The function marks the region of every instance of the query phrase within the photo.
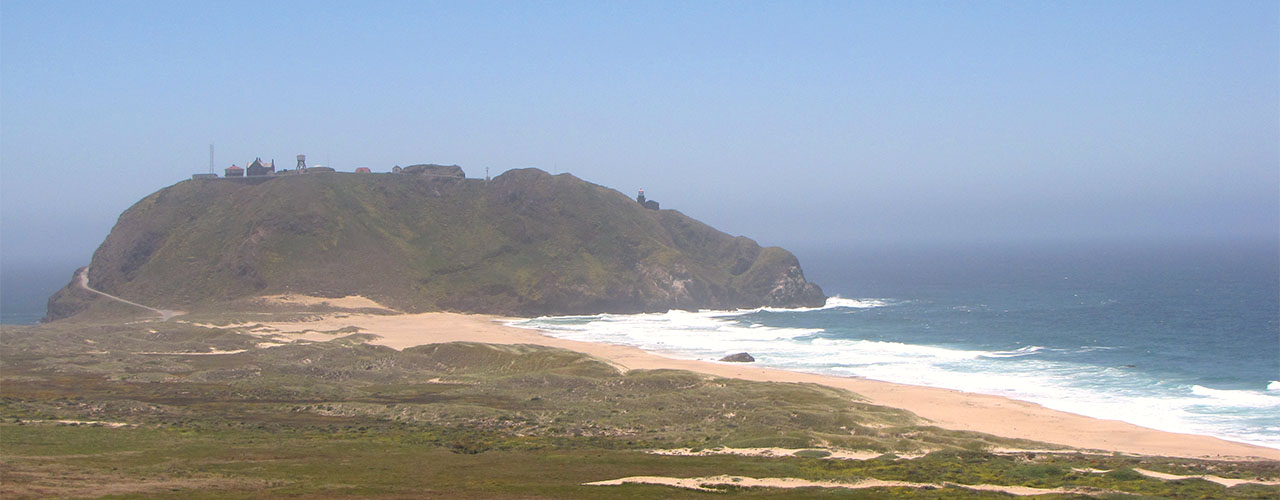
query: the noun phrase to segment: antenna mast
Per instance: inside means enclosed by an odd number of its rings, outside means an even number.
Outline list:
[[[212,142],[209,147],[209,173],[214,175],[215,171],[214,166],[215,165],[214,158],[214,145]]]

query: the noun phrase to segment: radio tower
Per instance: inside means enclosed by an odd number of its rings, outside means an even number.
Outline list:
[[[214,158],[214,145],[212,142],[209,147],[209,173],[214,175],[215,171],[214,166],[215,165]]]

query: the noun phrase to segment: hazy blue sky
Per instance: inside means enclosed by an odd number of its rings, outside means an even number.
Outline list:
[[[643,186],[652,198],[725,231],[788,247],[1115,238],[1278,238],[1280,227],[1280,2],[1241,2],[513,2],[86,2],[5,0],[0,6],[0,245],[6,266],[36,256],[86,263],[121,211],[143,196],[207,169],[209,143],[216,143],[218,169],[262,157],[289,168],[298,152],[342,170],[429,162],[461,165],[472,177],[526,165],[574,175],[631,194]]]

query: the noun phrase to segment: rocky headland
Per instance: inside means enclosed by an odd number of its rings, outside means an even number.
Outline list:
[[[723,309],[822,305],[826,298],[818,286],[806,280],[796,256],[779,247],[762,247],[747,237],[728,235],[674,210],[647,210],[626,194],[564,174],[552,175],[537,169],[511,170],[490,180],[467,179],[459,166],[414,165],[397,174],[324,173],[266,178],[187,180],[157,191],[126,210],[91,260],[90,287],[156,307],[179,310],[247,307],[255,296],[295,293],[326,297],[364,296],[404,312],[447,311],[529,316],[561,314],[653,312],[674,309]],[[71,316],[91,307],[98,297],[79,292],[74,281],[50,299],[48,320]]]

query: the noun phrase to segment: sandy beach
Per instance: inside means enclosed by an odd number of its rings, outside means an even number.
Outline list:
[[[1036,404],[995,396],[861,379],[793,372],[750,365],[669,358],[630,347],[559,339],[543,335],[533,330],[504,326],[505,317],[440,313],[381,315],[344,313],[319,315],[302,322],[262,322],[256,333],[279,336],[276,340],[327,341],[346,334],[325,333],[351,327],[378,337],[369,342],[398,349],[427,344],[460,341],[502,344],[533,344],[573,350],[598,357],[624,369],[677,369],[745,380],[818,384],[850,390],[866,398],[873,403],[908,410],[943,428],[981,432],[1006,437],[1033,440],[1082,449],[1159,456],[1228,459],[1254,458],[1280,461],[1280,449],[1237,443],[1213,437],[1157,431],[1118,421],[1097,419],[1050,409]]]

